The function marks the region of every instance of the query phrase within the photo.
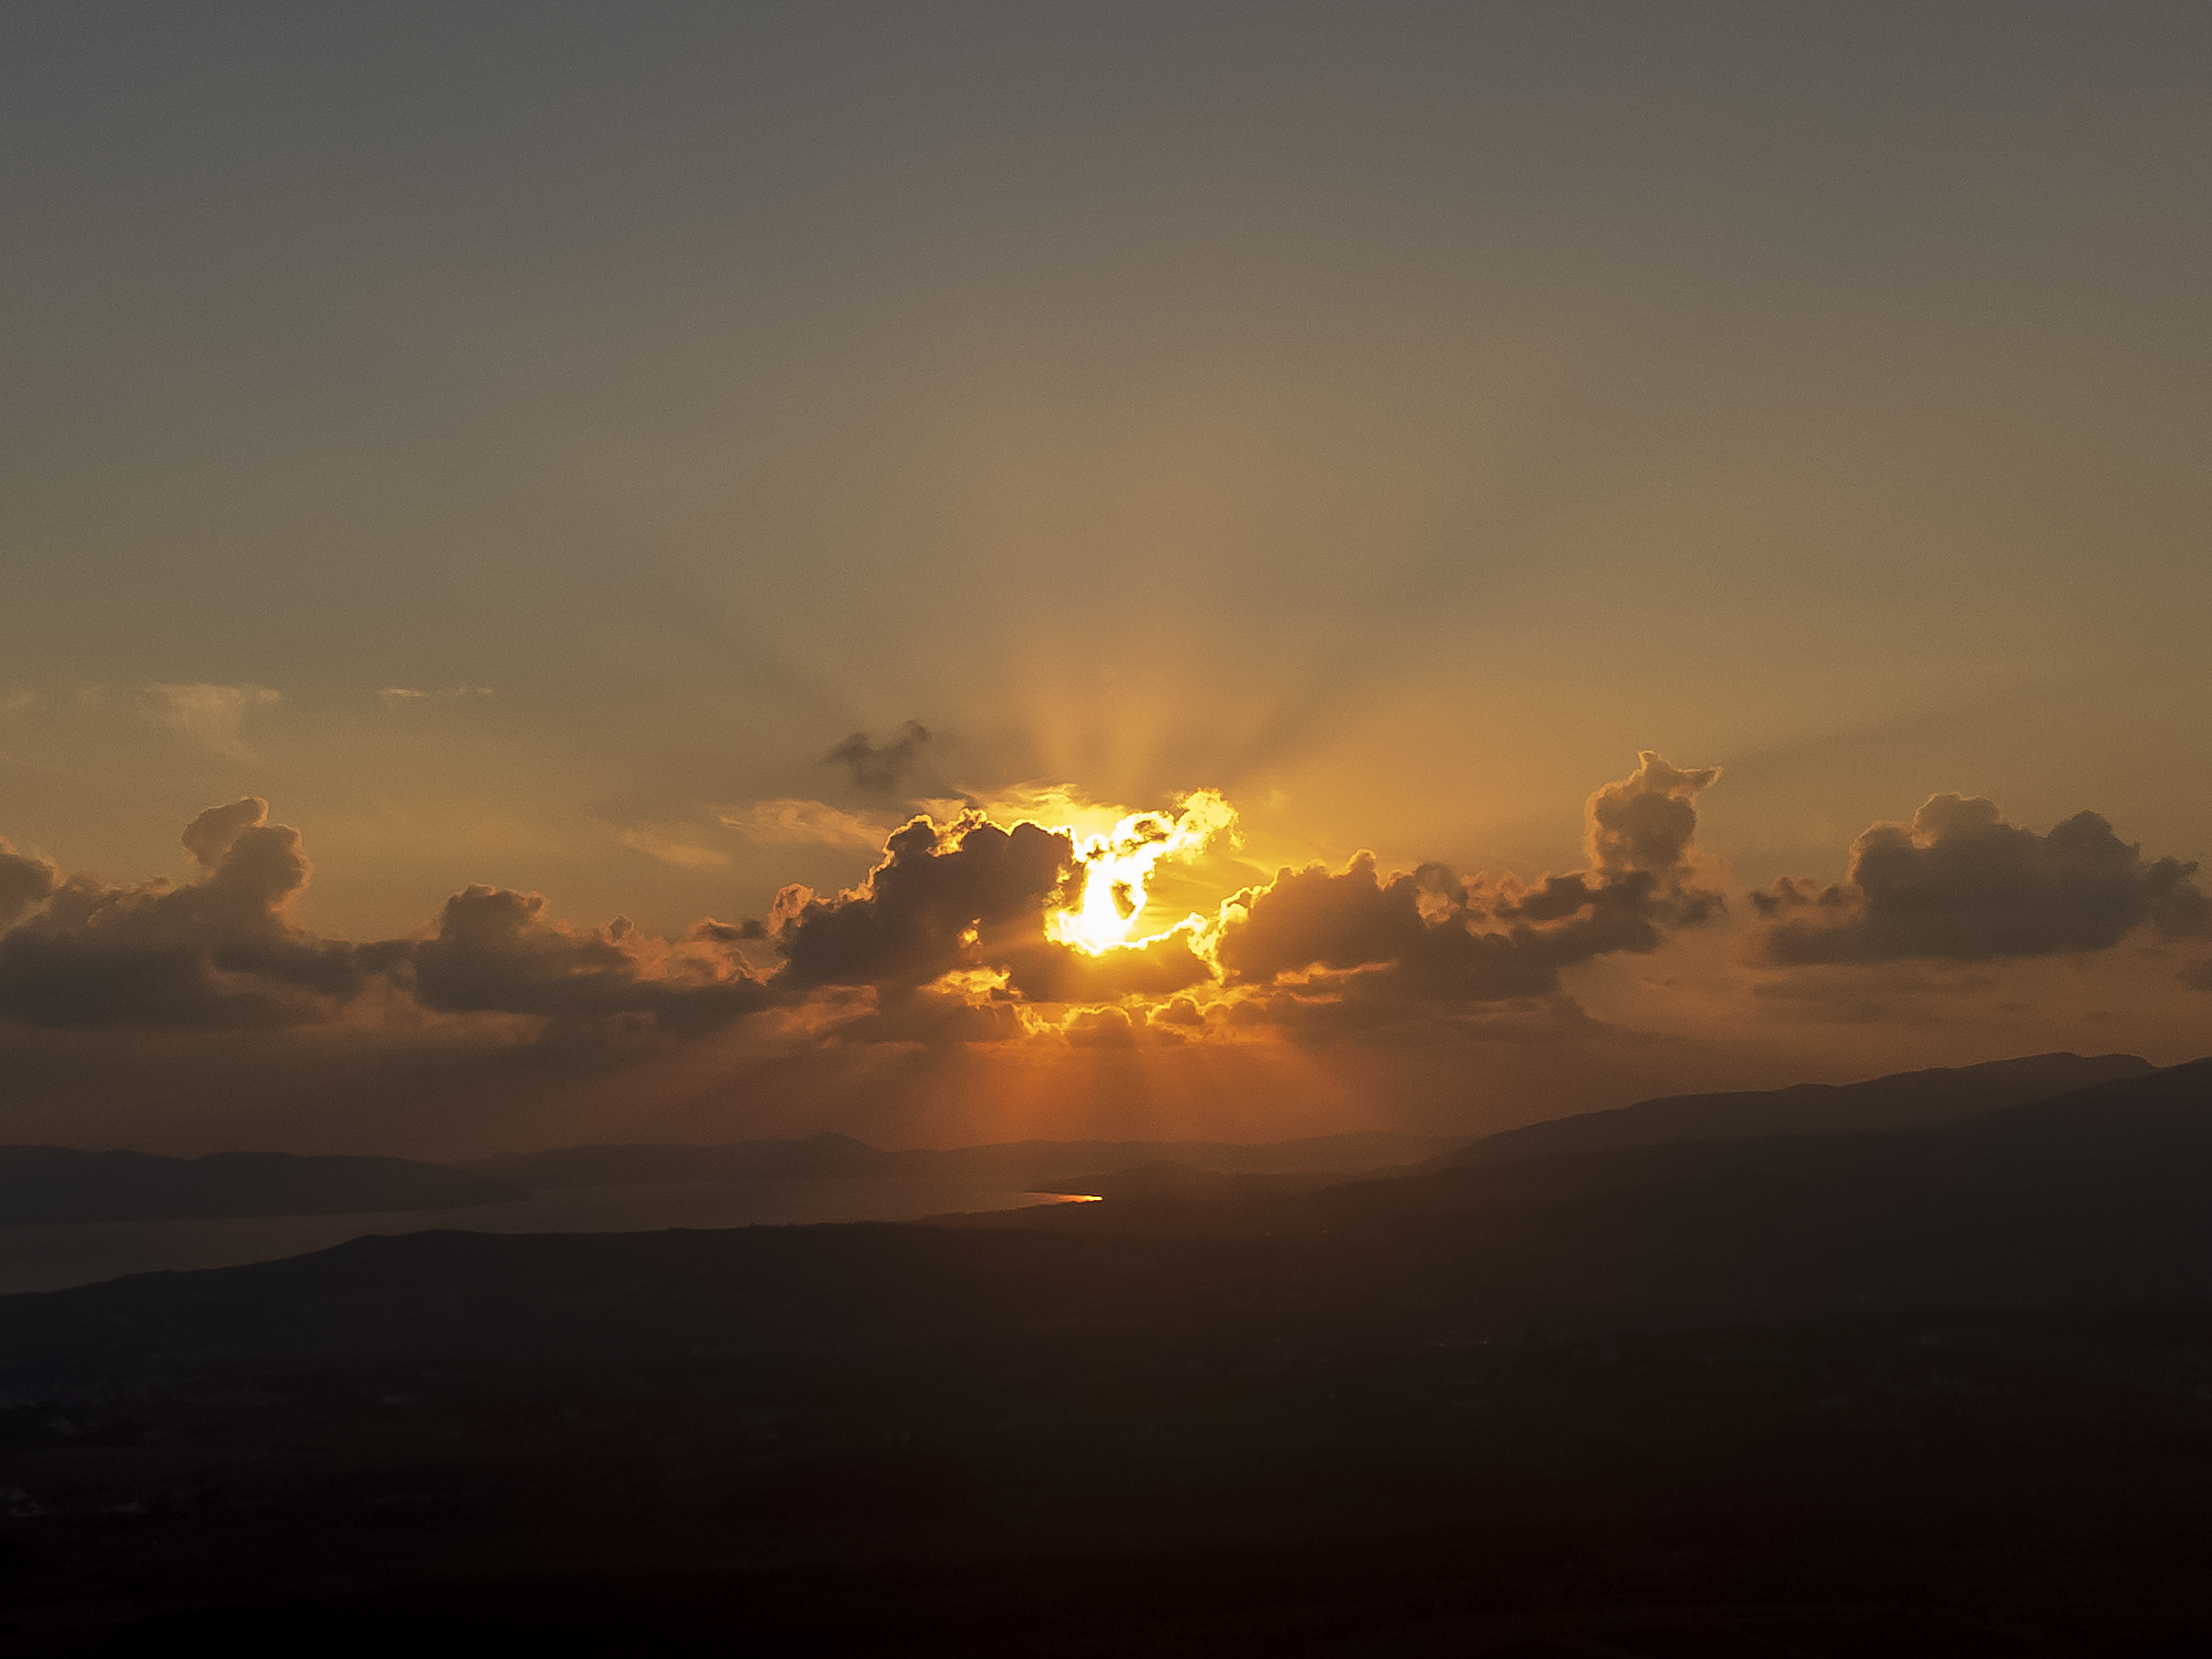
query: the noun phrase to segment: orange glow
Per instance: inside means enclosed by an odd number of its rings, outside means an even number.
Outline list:
[[[1191,856],[1235,824],[1236,813],[1218,791],[1201,790],[1183,797],[1176,811],[1165,813],[1137,813],[1121,817],[1110,830],[1086,837],[1069,830],[1085,875],[1079,904],[1054,913],[1047,921],[1048,937],[1096,955],[1117,947],[1143,945],[1172,928],[1140,935],[1136,932],[1146,908],[1146,883],[1161,860]]]

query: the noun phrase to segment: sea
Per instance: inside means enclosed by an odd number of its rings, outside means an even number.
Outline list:
[[[138,1273],[232,1267],[304,1255],[363,1237],[447,1230],[501,1233],[621,1232],[916,1219],[934,1215],[995,1211],[1072,1200],[1072,1195],[977,1188],[926,1179],[886,1177],[828,1180],[730,1181],[546,1189],[521,1199],[447,1209],[211,1219],[99,1222],[0,1230],[0,1294],[57,1291]]]

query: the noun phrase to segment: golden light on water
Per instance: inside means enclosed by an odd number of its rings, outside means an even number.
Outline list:
[[[1201,790],[1184,797],[1175,811],[1132,814],[1121,818],[1110,830],[1086,837],[1070,830],[1085,875],[1079,904],[1054,913],[1047,920],[1048,937],[1093,954],[1150,942],[1168,929],[1140,936],[1137,931],[1147,904],[1146,884],[1162,860],[1194,855],[1218,835],[1233,830],[1236,811],[1217,790]]]

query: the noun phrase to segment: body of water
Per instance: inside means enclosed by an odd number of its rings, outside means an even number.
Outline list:
[[[696,1182],[545,1190],[523,1200],[447,1209],[237,1218],[106,1222],[0,1230],[0,1294],[63,1289],[137,1273],[221,1267],[276,1260],[322,1249],[362,1237],[446,1229],[506,1233],[652,1231],[866,1221],[899,1221],[947,1213],[1007,1209],[1054,1201],[1054,1195],[1002,1189],[982,1189],[928,1180],[886,1178],[808,1181]]]

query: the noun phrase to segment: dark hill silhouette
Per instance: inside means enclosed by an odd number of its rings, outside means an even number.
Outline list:
[[[1802,1085],[1778,1090],[1662,1097],[1625,1107],[1551,1120],[1492,1134],[1439,1161],[1449,1164],[1483,1164],[1596,1150],[1694,1140],[1913,1128],[1962,1119],[2112,1080],[2142,1076],[2155,1069],[2148,1061],[2134,1055],[2056,1053],[1955,1068],[1930,1068],[1841,1085]]]
[[[185,1160],[131,1152],[90,1152],[60,1146],[0,1146],[0,1228],[88,1222],[311,1215],[454,1207],[524,1198],[524,1188],[487,1176],[398,1158],[308,1157],[264,1152],[228,1152]]]
[[[2005,1304],[2039,1305],[2212,1297],[2212,1060],[2202,1060],[1924,1130],[1780,1136],[1613,1148],[1353,1183],[1299,1196],[1192,1199],[1159,1194],[971,1219],[968,1224],[1154,1238],[1238,1238],[1325,1249],[1332,1273],[1390,1283],[1473,1328],[1497,1334],[1529,1325],[1589,1331],[1806,1316],[1856,1307]]]
[[[1080,1172],[1045,1178],[1036,1184],[1041,1192],[1085,1194],[1108,1200],[1170,1198],[1188,1201],[1236,1201],[1276,1196],[1341,1183],[1341,1175],[1226,1172],[1164,1158],[1106,1173]]]
[[[1811,1316],[1867,1307],[2092,1304],[2212,1294],[2212,1060],[1957,1124],[1914,1132],[1740,1139],[1620,1149],[1343,1186],[1294,1196],[1118,1199],[930,1226],[844,1226],[639,1235],[413,1235],[254,1267],[136,1279],[0,1303],[0,1351],[63,1352],[81,1313],[118,1343],[145,1343],[161,1308],[191,1309],[188,1339],[297,1347],[304,1360],[321,1342],[474,1364],[613,1347],[636,1353],[706,1348],[875,1350],[915,1341],[995,1345],[1042,1325],[1112,1334],[1169,1318],[1194,1329],[1268,1331],[1303,1344],[1418,1341],[1544,1329],[1598,1332]]]
[[[457,1168],[537,1188],[572,1188],[724,1180],[832,1179],[898,1174],[896,1156],[842,1134],[827,1133],[799,1139],[771,1139],[722,1146],[608,1144],[578,1146],[529,1153],[501,1153]]]
[[[30,1652],[171,1651],[199,1638],[338,1651],[519,1629],[557,1651],[691,1650],[742,1630],[769,1650],[828,1654],[1207,1653],[1236,1656],[1764,1652],[2094,1656],[2204,1651],[2212,1632],[2212,1061],[2200,1061],[1923,1128],[1615,1147],[1276,1195],[1119,1198],[990,1224],[862,1225],[600,1235],[410,1234],[270,1264],[0,1298],[0,1609]]]
[[[498,1155],[456,1167],[536,1188],[573,1188],[681,1182],[906,1177],[1023,1186],[1083,1179],[1155,1162],[1172,1162],[1231,1174],[1361,1174],[1454,1144],[1449,1139],[1382,1132],[1359,1133],[1257,1144],[1200,1141],[1029,1141],[950,1149],[881,1150],[842,1134],[826,1133],[802,1139],[767,1139],[720,1146],[604,1145]]]

